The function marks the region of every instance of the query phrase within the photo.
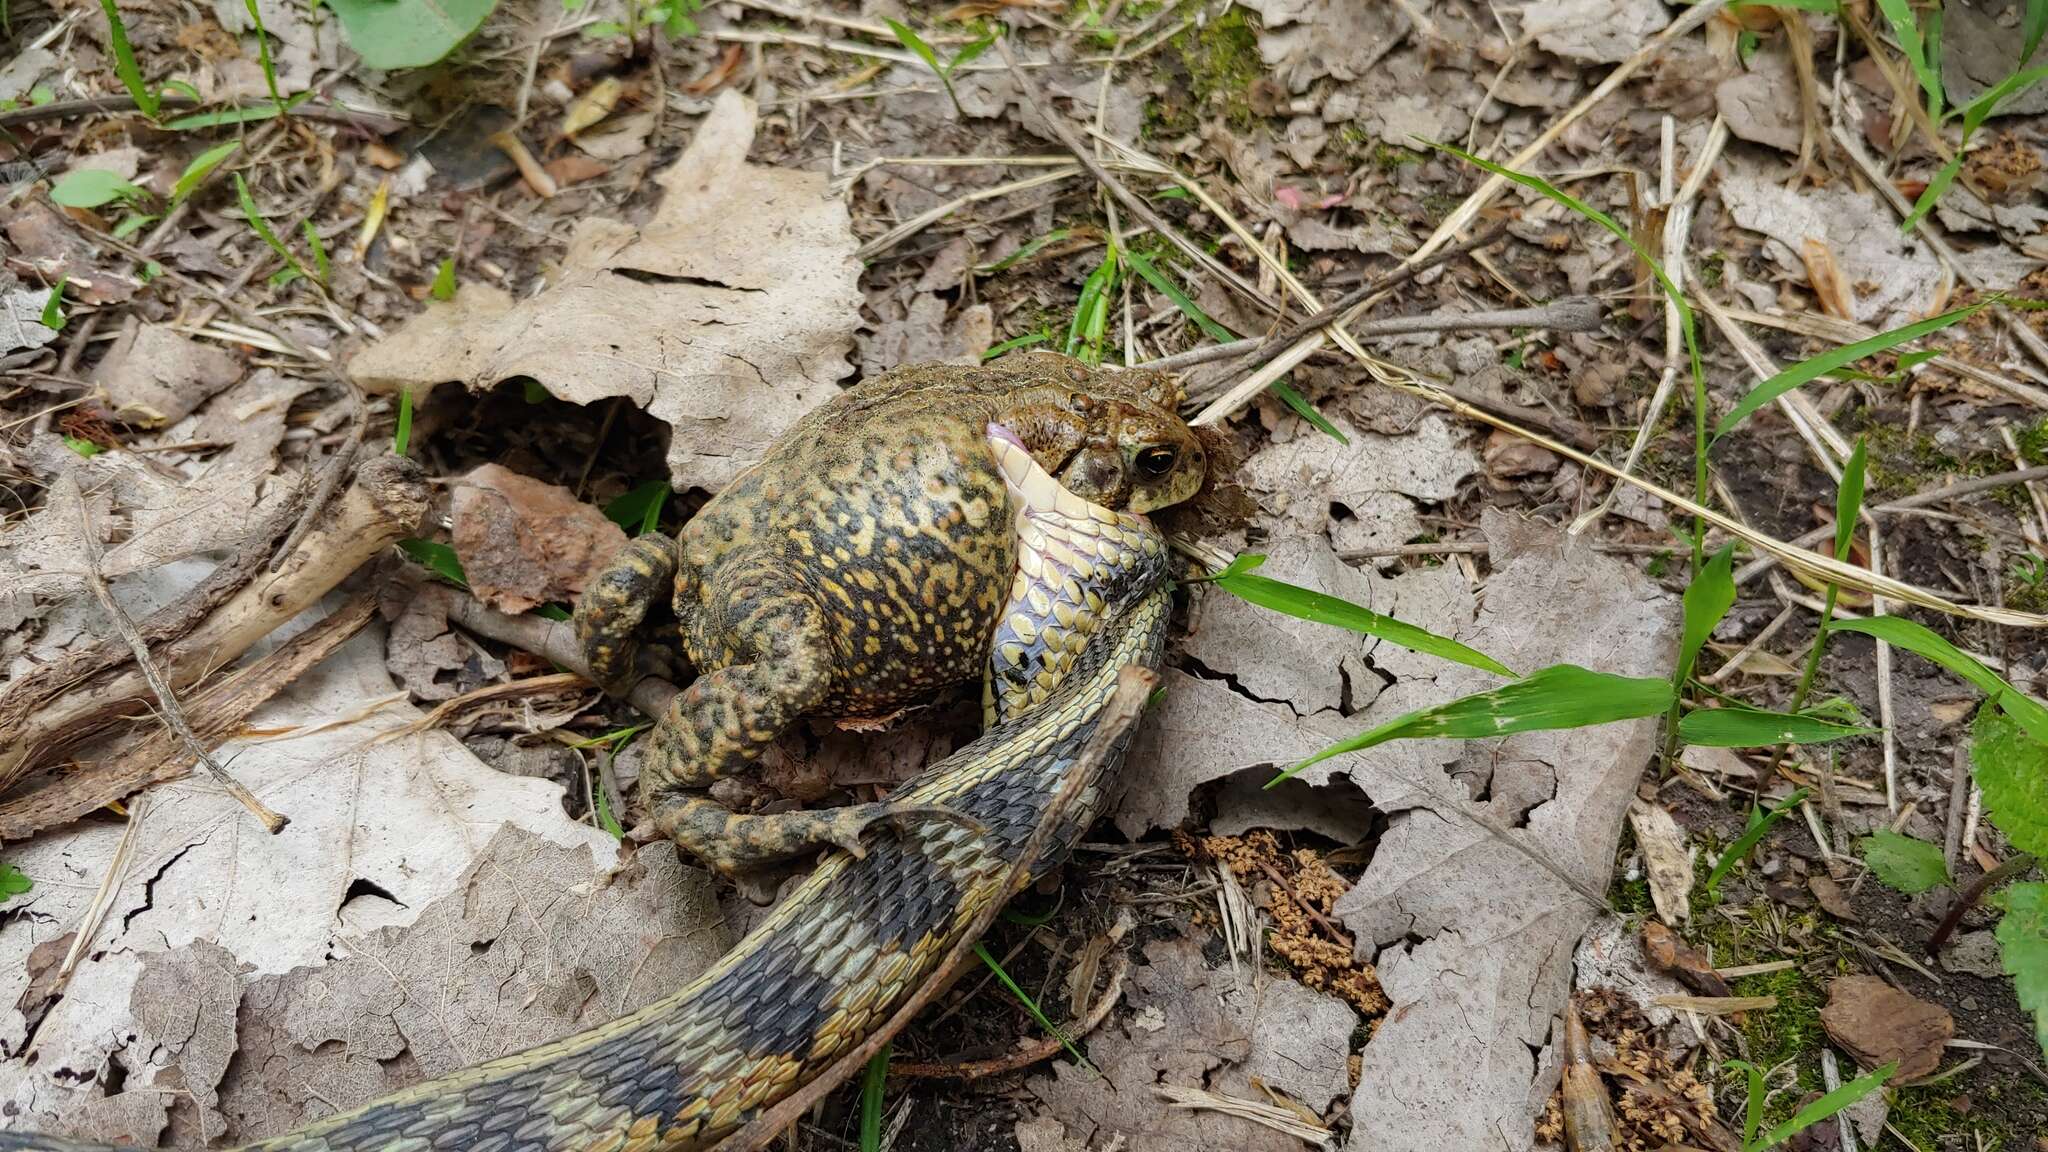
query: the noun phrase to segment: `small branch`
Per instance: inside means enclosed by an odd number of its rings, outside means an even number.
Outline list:
[[[23,123],[71,119],[94,115],[139,112],[131,98],[124,94],[55,102],[0,112],[0,129]],[[292,108],[289,116],[314,121],[322,121],[358,127],[382,136],[405,127],[411,122],[405,117],[308,102]],[[180,110],[201,107],[205,102],[184,95],[168,94],[161,97],[160,110]],[[221,104],[218,110],[225,111],[273,107],[266,101]]]
[[[158,668],[147,643],[128,614],[115,601],[101,571],[101,552],[83,494],[79,489],[75,474],[68,472],[59,479],[59,498],[75,502],[86,563],[82,575],[90,591],[129,647],[139,671],[158,700],[162,720],[177,735],[186,752],[208,771],[226,792],[256,817],[270,834],[278,834],[289,824],[289,818],[271,810],[214,759],[190,727],[173,689]]]
[[[1555,331],[1594,331],[1605,321],[1600,304],[1588,298],[1571,298],[1540,307],[1465,312],[1443,311],[1366,321],[1348,330],[1353,337],[1365,339],[1404,335],[1527,328]],[[1172,371],[1240,356],[1272,347],[1272,337],[1205,346],[1133,365],[1137,368]],[[1334,321],[1335,307],[1310,319]]]
[[[417,595],[441,610],[449,621],[479,635],[508,644],[543,657],[562,668],[596,683],[570,625],[529,614],[514,616],[493,610],[462,590],[439,584],[423,586]],[[642,676],[627,694],[627,701],[649,718],[659,719],[680,688],[657,676]]]
[[[1929,940],[1925,956],[1931,961],[1938,957],[1940,950],[1959,926],[1964,914],[1978,903],[1989,890],[2002,880],[2024,873],[2034,865],[2035,857],[2021,852],[1960,890],[1956,900]]]

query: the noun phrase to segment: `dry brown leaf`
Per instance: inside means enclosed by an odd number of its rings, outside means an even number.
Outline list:
[[[827,196],[823,175],[748,164],[756,112],[745,96],[721,93],[686,153],[656,178],[666,194],[652,219],[638,229],[615,219],[586,219],[577,226],[555,282],[536,296],[519,299],[487,283],[465,282],[451,303],[433,306],[350,363],[351,374],[373,392],[421,391],[451,379],[480,391],[514,376],[532,377],[562,399],[581,404],[623,395],[672,427],[668,463],[675,488],[721,489],[804,411],[836,394],[860,312],[855,243],[845,205]]]
[[[1661,806],[1638,799],[1630,804],[1628,818],[1643,859],[1651,894],[1660,919],[1667,925],[1680,926],[1690,919],[1689,897],[1694,881],[1694,862],[1683,831],[1668,811]]]
[[[628,540],[624,531],[597,508],[579,500],[567,489],[527,477],[495,463],[473,469],[456,483],[451,496],[451,537],[471,590],[486,603],[510,614],[523,613],[544,602],[573,600]]]

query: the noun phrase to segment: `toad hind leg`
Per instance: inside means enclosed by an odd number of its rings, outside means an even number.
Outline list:
[[[670,597],[677,569],[675,541],[659,533],[648,533],[636,538],[606,564],[575,604],[572,620],[578,646],[594,679],[613,695],[623,695],[637,678],[638,631],[651,606]]]
[[[827,810],[737,815],[700,791],[754,762],[797,718],[821,705],[830,693],[835,655],[826,614],[810,594],[764,566],[750,566],[728,585],[747,590],[719,608],[726,635],[755,658],[708,671],[677,695],[651,735],[650,756],[642,778],[643,800],[656,830],[728,877],[833,845],[861,855],[861,834],[875,823],[934,818],[964,823],[979,833],[979,825],[939,806],[882,801]]]

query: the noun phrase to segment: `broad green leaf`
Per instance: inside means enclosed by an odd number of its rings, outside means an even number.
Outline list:
[[[420,67],[440,61],[473,33],[497,5],[497,0],[323,0],[339,19],[346,38],[368,68],[384,70]]]
[[[78,437],[67,435],[62,438],[66,447],[82,457],[90,458],[99,454],[103,451],[100,445],[92,441]]]
[[[1675,681],[1681,684],[1690,677],[1699,653],[1735,600],[1736,590],[1731,574],[1733,547],[1732,542],[1719,549],[1691,579],[1683,596],[1683,633]]]
[[[1574,728],[1657,715],[1671,706],[1672,684],[1660,678],[1634,678],[1596,672],[1566,663],[1548,667],[1503,687],[1412,712],[1323,750],[1287,769],[1265,786],[1269,788],[1322,760],[1400,739],[1431,738],[1480,739],[1528,731]]]
[[[1859,436],[1843,469],[1843,479],[1838,488],[1836,507],[1836,528],[1834,540],[1834,553],[1838,560],[1846,561],[1851,551],[1855,528],[1864,496],[1867,459],[1865,438]]]
[[[1842,724],[1806,712],[1781,713],[1740,705],[1698,709],[1686,715],[1680,722],[1680,738],[1685,744],[1729,748],[1761,747],[1779,744],[1810,744],[1878,733],[1878,729]]]
[[[1807,798],[1810,793],[1808,789],[1800,788],[1793,792],[1777,805],[1766,811],[1751,810],[1751,817],[1745,832],[1720,855],[1710,871],[1704,887],[1710,896],[1716,893],[1720,882],[1736,863],[1744,859],[1768,831]]]
[[[183,202],[213,170],[240,147],[240,141],[230,141],[201,153],[189,163],[173,186],[171,200],[174,205]]]
[[[1887,615],[1856,620],[1834,620],[1828,626],[1829,631],[1850,631],[1869,635],[1928,659],[1967,680],[1993,700],[2038,743],[2048,744],[2048,708],[2017,690],[1988,668],[1924,626],[1904,617]]]
[[[0,901],[32,890],[34,882],[11,864],[0,863]]]
[[[459,558],[452,547],[442,543],[415,538],[409,538],[399,541],[398,547],[408,556],[458,587],[467,588],[466,576]]]
[[[1512,679],[1514,672],[1492,658],[1446,637],[1327,594],[1247,572],[1227,572],[1213,579],[1214,584],[1250,603],[1297,618],[1330,625],[1381,638],[1403,647]]]
[[[115,56],[116,73],[139,110],[147,117],[154,120],[160,106],[160,98],[145,82],[114,0],[100,0],[100,5],[109,25],[109,41]]]
[[[96,208],[117,200],[133,199],[142,195],[144,190],[113,172],[99,169],[78,169],[66,173],[53,184],[49,196],[55,202],[64,206],[85,209]]]
[[[1868,339],[1831,349],[1785,369],[1754,387],[1715,426],[1713,437],[1717,440],[1731,431],[1756,410],[1803,384],[1864,358],[1948,327],[1968,318],[1990,304],[1988,300],[1878,334]]]
[[[444,302],[451,300],[455,294],[457,285],[453,257],[449,257],[440,262],[430,288],[430,294],[433,299]]]
[[[112,230],[111,234],[117,239],[126,239],[146,225],[159,218],[153,214],[129,213],[122,218]]]
[[[630,534],[638,536],[654,530],[658,525],[661,511],[672,490],[666,480],[655,479],[642,484],[607,503],[603,509],[604,515]]]
[[[2010,716],[1987,706],[1980,709],[1972,729],[1971,756],[1976,784],[1981,788],[1986,808],[2016,849],[2038,857],[2048,856],[2048,746],[2032,739]]]
[[[1949,882],[1942,846],[1896,833],[1887,828],[1880,828],[1861,841],[1865,863],[1884,885],[1909,895],[1917,894]]]
[[[1762,1138],[1747,1145],[1744,1152],[1762,1152],[1833,1116],[1881,1088],[1897,1067],[1896,1062],[1890,1062],[1873,1072],[1848,1082],[1801,1108],[1788,1120],[1764,1134]]]
[[[2002,966],[2014,979],[2014,989],[2020,1004],[2034,1017],[2037,1041],[2048,1055],[2048,883],[2015,883],[2002,893],[2006,911],[1994,933],[2000,945]]]

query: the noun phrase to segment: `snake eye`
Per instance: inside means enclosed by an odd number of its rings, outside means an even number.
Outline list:
[[[1163,477],[1172,471],[1178,458],[1177,450],[1171,446],[1155,446],[1144,449],[1137,454],[1135,461],[1136,465],[1141,472],[1150,477]]]

